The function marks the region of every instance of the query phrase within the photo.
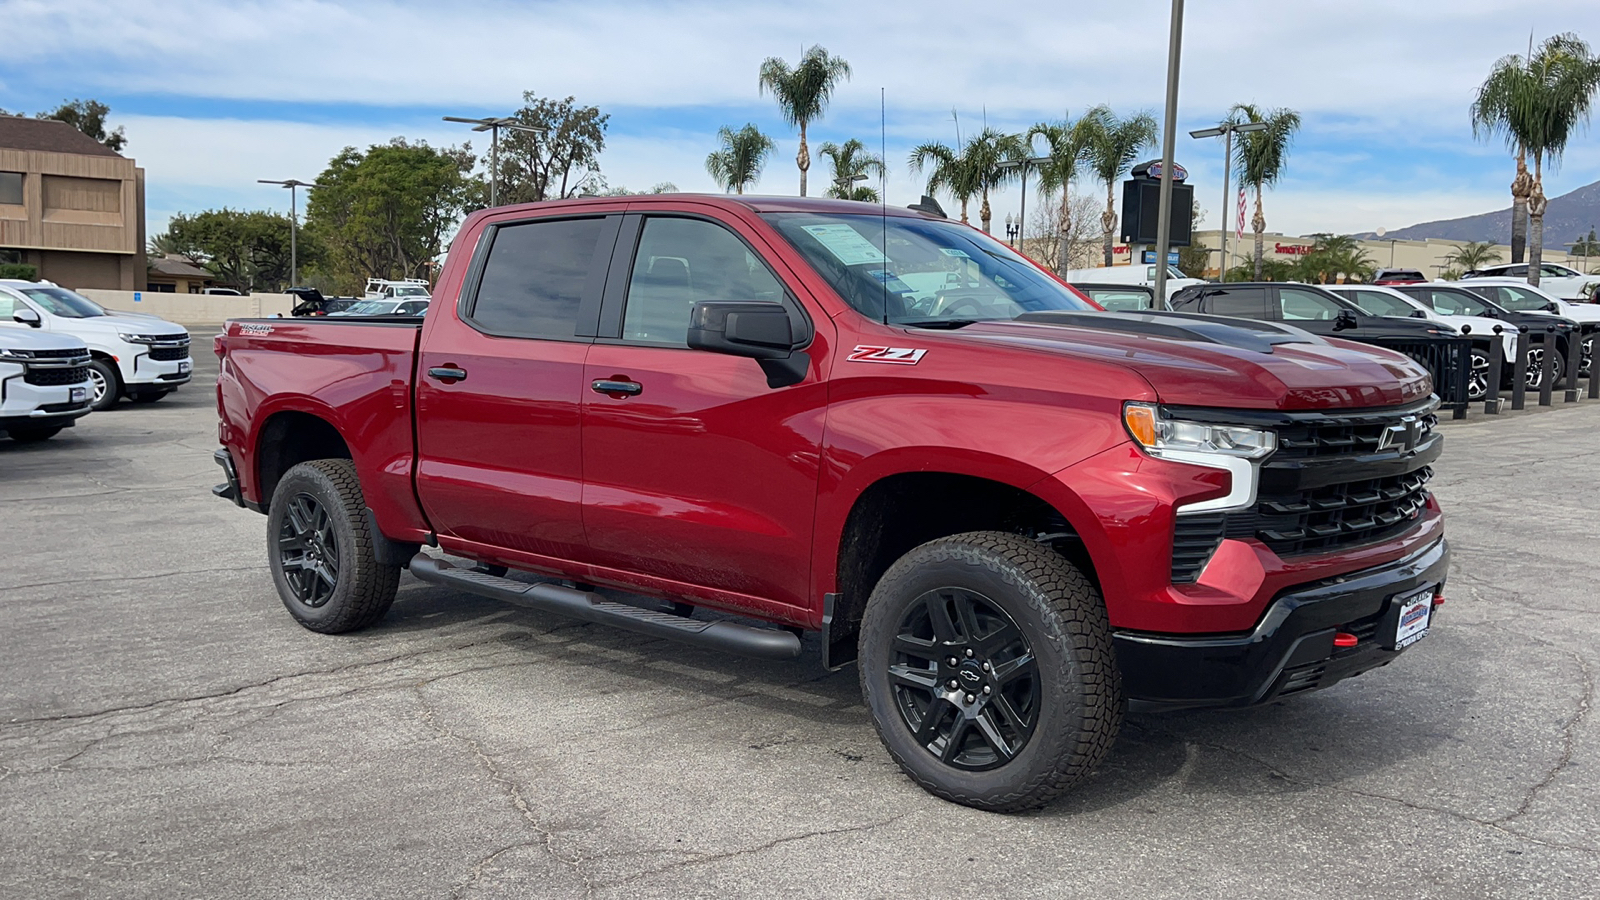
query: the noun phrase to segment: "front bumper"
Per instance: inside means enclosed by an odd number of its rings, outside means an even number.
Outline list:
[[[1399,610],[1393,599],[1431,585],[1443,586],[1451,555],[1443,538],[1401,559],[1278,594],[1251,633],[1215,635],[1179,635],[1116,631],[1113,636],[1126,693],[1138,708],[1169,708],[1255,705],[1286,695],[1324,688],[1343,679],[1389,663],[1402,651],[1391,646]],[[1335,632],[1353,633],[1360,641],[1353,647],[1335,647]]]
[[[60,385],[29,385],[20,374],[0,381],[0,431],[9,427],[44,428],[71,426],[79,418],[90,412],[91,383],[86,381],[78,384]],[[74,401],[71,394],[76,389],[82,399]]]
[[[131,372],[124,370],[122,374],[125,387],[131,392],[149,391],[163,393],[173,390],[192,379],[193,361],[189,356],[176,360],[156,360],[151,358],[148,348],[142,348],[133,355]]]

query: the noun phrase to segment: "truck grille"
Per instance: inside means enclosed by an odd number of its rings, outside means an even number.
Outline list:
[[[1329,486],[1309,491],[1260,498],[1253,510],[1255,536],[1280,556],[1290,556],[1376,541],[1404,530],[1419,518],[1429,496],[1424,487],[1433,474],[1427,466],[1414,472]]]
[[[37,349],[26,351],[31,358],[39,360],[68,359],[86,358],[88,354],[86,350],[69,348],[67,349]]]
[[[1194,582],[1222,541],[1226,528],[1226,517],[1222,513],[1208,514],[1180,515],[1175,520],[1171,573],[1172,583],[1190,583]]]
[[[149,353],[150,360],[158,361],[176,361],[189,358],[190,353],[188,345],[176,347],[152,347]]]
[[[89,367],[85,366],[66,368],[41,368],[29,366],[26,370],[24,376],[24,382],[30,385],[39,386],[51,386],[79,384],[89,379]]]
[[[1369,454],[1376,452],[1384,434],[1389,428],[1402,423],[1403,416],[1390,413],[1384,414],[1341,416],[1320,415],[1298,419],[1278,428],[1278,449],[1272,456],[1273,460],[1317,458],[1332,456]],[[1417,414],[1420,439],[1426,439],[1437,426],[1437,416],[1431,412]]]

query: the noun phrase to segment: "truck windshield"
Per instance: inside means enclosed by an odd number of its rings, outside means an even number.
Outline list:
[[[50,314],[64,318],[93,318],[109,315],[106,310],[87,298],[64,288],[51,287],[49,288],[21,288],[22,293]]]
[[[902,216],[845,215],[802,213],[772,213],[765,216],[849,305],[870,318],[895,324],[953,328],[979,320],[1012,319],[1025,312],[1094,309],[1072,291],[1003,244],[976,229],[954,223]]]

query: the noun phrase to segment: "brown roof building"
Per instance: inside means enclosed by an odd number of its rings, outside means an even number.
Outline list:
[[[35,266],[39,277],[72,288],[143,290],[146,284],[144,217],[144,171],[127,159],[64,122],[0,115],[0,263],[20,263]]]

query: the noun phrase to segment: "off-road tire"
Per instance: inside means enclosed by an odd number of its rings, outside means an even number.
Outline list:
[[[973,532],[939,539],[914,548],[891,566],[876,586],[865,609],[860,633],[859,662],[863,695],[881,740],[905,773],[930,793],[953,802],[991,811],[1010,812],[1043,807],[1088,775],[1110,750],[1120,726],[1125,705],[1104,603],[1097,589],[1072,563],[1038,542],[1004,532]],[[952,587],[974,592],[1007,614],[1025,637],[1036,660],[1041,700],[1031,736],[1011,760],[981,772],[947,765],[918,743],[896,702],[888,671],[897,634],[907,611],[930,592]]]
[[[321,459],[298,464],[285,473],[274,490],[269,509],[267,536],[269,564],[278,595],[292,616],[306,629],[327,634],[345,633],[365,628],[383,617],[395,599],[401,568],[378,563],[361,488],[352,461],[341,459]],[[326,511],[337,554],[337,574],[331,596],[319,606],[311,607],[299,599],[287,576],[279,542],[290,502],[304,493]]]
[[[62,427],[57,426],[53,427],[29,428],[12,428],[7,432],[14,441],[25,443],[39,442],[47,440],[61,431]]]
[[[91,410],[98,412],[102,412],[113,408],[122,395],[122,385],[116,365],[106,360],[98,358],[92,358],[89,365],[104,382],[106,386],[103,394],[97,401],[91,397]]]

